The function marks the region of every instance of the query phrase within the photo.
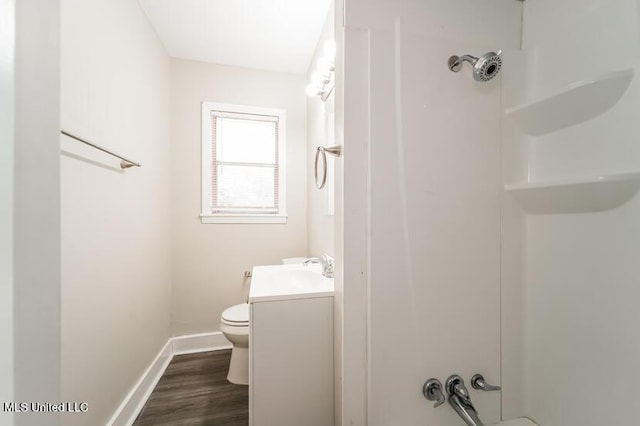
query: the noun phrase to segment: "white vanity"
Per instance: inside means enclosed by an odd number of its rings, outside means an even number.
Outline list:
[[[249,373],[249,426],[329,426],[334,424],[334,394],[333,279],[322,277],[320,265],[312,264],[307,266],[297,265],[254,266],[249,298],[250,308]]]

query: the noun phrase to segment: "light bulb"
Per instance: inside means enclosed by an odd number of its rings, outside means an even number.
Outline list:
[[[313,84],[309,84],[306,88],[306,92],[308,96],[316,96],[320,94],[321,92],[321,90],[317,86]]]
[[[329,72],[322,72],[315,71],[317,72],[312,73],[310,78],[310,82],[318,86],[320,86],[328,84],[331,80],[331,73]]]
[[[326,73],[329,72],[334,71],[335,67],[333,59],[328,58],[328,57],[323,56],[318,59],[318,68],[322,70]]]
[[[313,85],[318,85],[322,84],[323,80],[324,80],[323,77],[319,71],[315,71],[311,74],[310,79],[311,83],[315,84]]]
[[[335,40],[329,40],[325,43],[324,48],[324,55],[327,57],[335,60],[336,54],[336,44]]]

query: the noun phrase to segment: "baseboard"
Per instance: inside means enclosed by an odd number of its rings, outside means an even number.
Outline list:
[[[199,334],[180,336],[170,338],[136,384],[125,398],[107,424],[107,426],[131,426],[144,406],[174,355],[229,349],[233,347],[221,332]]]
[[[231,343],[227,340],[221,332],[214,332],[210,333],[206,333],[172,337],[173,353],[175,355],[193,353],[217,350],[231,349],[232,347]]]
[[[141,410],[173,357],[171,339],[169,339],[142,376],[123,401],[107,424],[107,426],[127,426],[132,425]]]

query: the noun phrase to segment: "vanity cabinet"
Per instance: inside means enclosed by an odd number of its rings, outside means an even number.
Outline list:
[[[333,296],[309,297],[308,293],[300,298],[289,298],[282,300],[250,301],[250,367],[249,402],[250,426],[332,426],[334,422],[334,348],[333,325]]]

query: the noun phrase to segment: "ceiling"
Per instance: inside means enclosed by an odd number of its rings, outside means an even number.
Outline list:
[[[302,73],[307,71],[327,14],[331,0],[138,0],[170,56],[178,58],[266,70]]]

